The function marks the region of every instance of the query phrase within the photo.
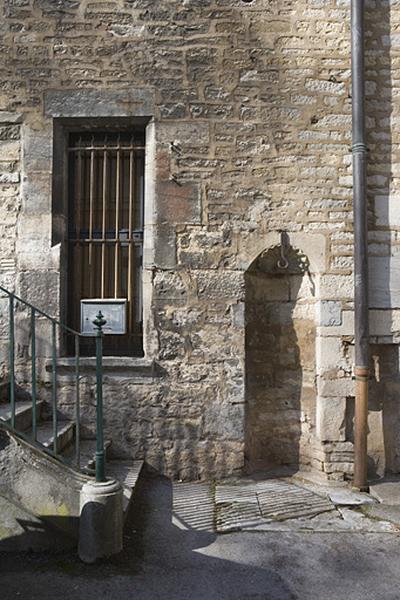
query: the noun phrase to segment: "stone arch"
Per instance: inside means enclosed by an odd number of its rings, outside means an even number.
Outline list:
[[[283,238],[288,262],[287,269],[280,268],[277,264],[280,257],[280,234],[276,233],[257,240],[247,252],[245,247],[242,256],[244,260],[252,258],[245,271],[245,460],[247,470],[293,471],[302,468],[311,468],[316,414],[317,395],[315,381],[317,368],[315,347],[316,341],[316,313],[319,285],[319,275],[325,269],[325,238],[319,235],[287,234]]]

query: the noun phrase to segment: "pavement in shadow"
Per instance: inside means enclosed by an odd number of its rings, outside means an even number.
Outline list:
[[[209,513],[204,510],[204,486],[199,486],[198,502],[192,487],[190,491],[191,508],[184,514],[174,514],[173,486],[167,478],[146,476],[138,492],[134,514],[130,516],[127,527],[124,552],[110,561],[90,566],[80,563],[74,552],[30,554],[0,554],[0,587],[2,600],[20,599],[25,600],[82,599],[189,600],[310,600],[314,599],[379,600],[397,600],[400,581],[399,563],[400,553],[399,536],[391,534],[319,533],[278,532],[215,534],[209,526]]]

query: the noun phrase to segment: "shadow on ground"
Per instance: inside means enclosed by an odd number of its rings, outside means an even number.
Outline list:
[[[2,600],[48,600],[60,597],[64,600],[129,600],[310,600],[323,598],[327,600],[378,600],[397,600],[400,577],[398,566],[400,555],[398,535],[377,534],[253,533],[237,533],[217,536],[209,526],[209,515],[204,509],[204,484],[198,484],[199,493],[196,499],[196,483],[191,486],[185,518],[174,513],[173,494],[174,486],[165,478],[146,475],[138,490],[134,514],[130,515],[127,526],[124,552],[110,561],[92,566],[82,565],[73,552],[30,554],[0,554],[0,587]],[[189,525],[196,522],[196,528]]]
[[[242,564],[217,556],[211,556],[200,552],[213,545],[217,537],[212,531],[202,531],[201,518],[198,523],[200,531],[188,527],[187,522],[173,515],[173,486],[167,478],[146,476],[137,494],[135,509],[128,518],[125,537],[125,547],[123,553],[109,561],[92,566],[81,564],[74,551],[51,553],[1,553],[0,580],[2,600],[17,598],[22,600],[53,599],[61,594],[63,599],[92,598],[146,599],[165,598],[219,599],[238,598],[267,599],[271,597],[266,590],[274,589],[274,600],[297,598],[273,570]],[[191,495],[192,515],[201,514],[202,508]]]

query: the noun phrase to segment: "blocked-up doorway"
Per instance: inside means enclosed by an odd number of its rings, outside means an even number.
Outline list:
[[[245,336],[246,358],[246,426],[245,449],[246,466],[248,471],[265,470],[297,470],[300,465],[309,463],[309,449],[315,422],[315,313],[314,284],[308,270],[307,258],[289,246],[283,261],[281,247],[275,247],[261,254],[252,264],[245,275],[246,293],[246,332]]]

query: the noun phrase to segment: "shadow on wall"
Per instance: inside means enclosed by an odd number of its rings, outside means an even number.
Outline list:
[[[399,52],[392,44],[393,27],[391,11],[399,10],[388,0],[366,5],[366,83],[367,89],[366,102],[368,157],[368,199],[371,210],[369,222],[370,232],[369,260],[370,320],[371,334],[378,343],[371,346],[371,370],[368,427],[368,477],[375,478],[400,472],[400,392],[399,347],[393,338],[394,311],[400,308],[400,249],[392,244],[392,229],[400,225],[400,216],[397,173],[398,165],[393,163],[396,155],[397,139],[393,139],[398,110],[393,97],[393,90],[396,86],[396,71]],[[350,411],[346,418],[351,421],[354,407],[349,402]]]
[[[315,421],[315,407],[316,397],[314,384],[315,362],[315,324],[313,316],[314,305],[308,303],[314,292],[313,285],[308,275],[308,260],[288,245],[287,249],[288,265],[286,269],[277,267],[281,249],[274,247],[261,254],[253,263],[245,275],[246,293],[246,420],[245,443],[246,467],[249,472],[283,468],[294,471],[307,460],[301,448],[311,434]]]
[[[370,387],[368,426],[368,477],[375,479],[400,473],[400,371],[398,346],[393,344],[381,344],[371,346],[372,363],[371,367],[372,375]]]

